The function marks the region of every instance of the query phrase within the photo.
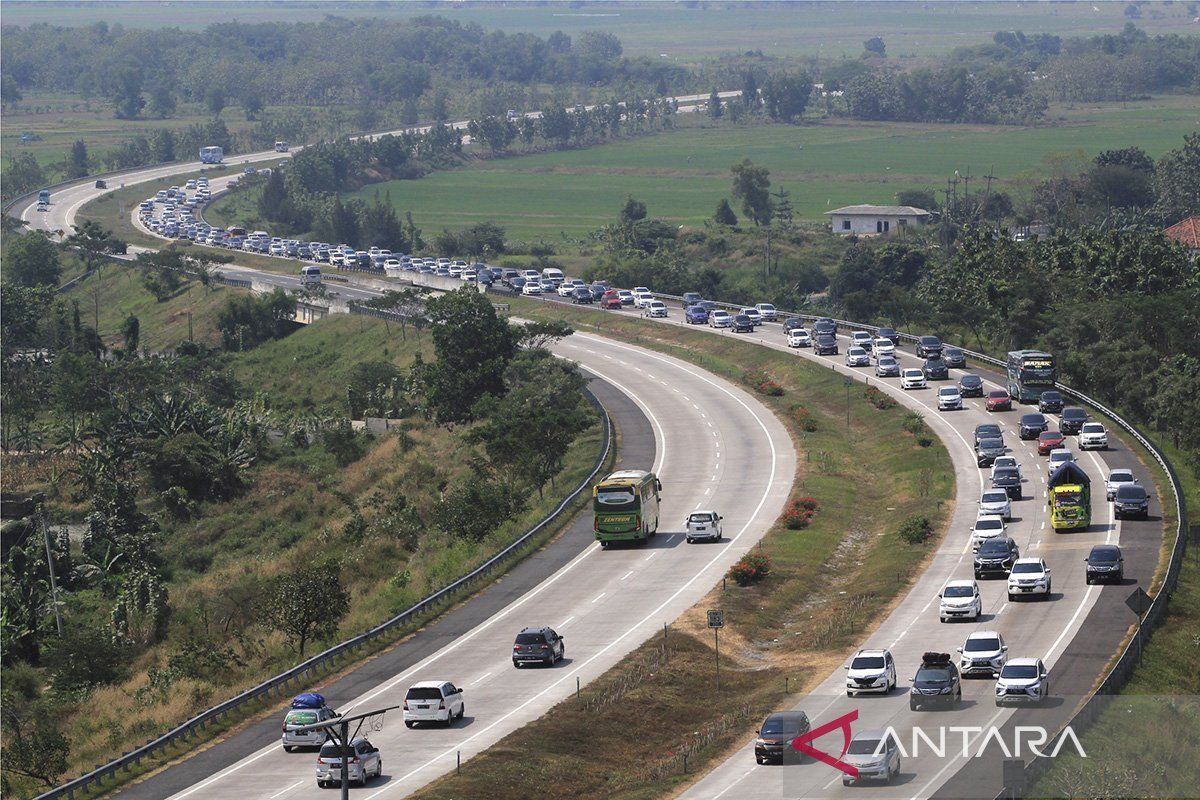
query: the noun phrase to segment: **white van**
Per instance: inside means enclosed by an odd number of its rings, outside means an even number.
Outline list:
[[[549,268],[549,267],[542,270],[541,275],[542,278],[554,282],[556,286],[561,285],[565,279],[564,273],[560,270],[556,268]]]
[[[306,265],[300,269],[300,281],[302,286],[320,285],[322,281],[320,267],[316,265]]]

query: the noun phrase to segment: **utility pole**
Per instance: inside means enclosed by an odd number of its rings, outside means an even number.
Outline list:
[[[54,567],[54,561],[52,552],[49,532],[44,505],[39,507],[38,515],[41,525],[46,553],[48,570],[50,578],[54,611],[58,636],[62,638],[63,630],[60,606],[57,591],[57,585]]]
[[[770,223],[768,221],[766,231],[766,274],[769,278],[771,271],[771,232]]]
[[[187,313],[188,323],[188,342],[194,341],[193,328],[193,322],[192,311],[189,309]]]

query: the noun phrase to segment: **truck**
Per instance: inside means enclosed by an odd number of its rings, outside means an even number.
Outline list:
[[[1050,475],[1047,485],[1047,497],[1052,527],[1054,531],[1086,530],[1090,523],[1090,479],[1084,470],[1073,460],[1064,463]]]
[[[38,204],[49,204],[51,195],[50,191],[48,189],[44,189],[39,191],[38,198]]]
[[[220,164],[223,160],[223,148],[219,146],[206,146],[199,149],[199,158],[202,164]]]

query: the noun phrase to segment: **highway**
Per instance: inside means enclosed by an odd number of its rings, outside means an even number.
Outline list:
[[[373,739],[384,753],[385,776],[361,796],[402,796],[452,767],[456,750],[466,758],[537,715],[574,690],[575,678],[592,679],[700,597],[776,517],[789,490],[795,463],[785,430],[751,397],[694,367],[645,350],[578,333],[563,342],[558,352],[626,392],[650,419],[656,442],[656,466],[664,481],[664,521],[672,522],[697,506],[714,505],[726,516],[727,543],[714,547],[680,545],[680,537],[661,536],[649,549],[599,552],[595,544],[500,614],[339,710],[362,709],[372,703],[393,702],[409,681],[443,677],[467,687],[467,719],[462,727],[433,731],[403,729],[395,721]],[[954,652],[973,629],[999,629],[1010,646],[1009,657],[1040,656],[1051,667],[1052,711],[1061,717],[1070,707],[1060,696],[1086,694],[1132,618],[1120,603],[1130,588],[1084,586],[1082,558],[1095,542],[1121,543],[1126,551],[1127,584],[1149,585],[1161,539],[1160,511],[1154,498],[1149,522],[1116,522],[1102,494],[1102,480],[1111,466],[1133,467],[1148,486],[1151,477],[1113,436],[1113,450],[1079,456],[1093,483],[1093,524],[1086,533],[1055,534],[1048,527],[1044,493],[1045,465],[1031,444],[1018,441],[1013,427],[1022,409],[990,415],[979,400],[967,399],[964,411],[936,412],[935,388],[902,393],[895,380],[875,380],[869,368],[845,368],[842,356],[820,357],[802,349],[791,353],[864,379],[923,414],[932,429],[948,446],[956,470],[956,499],[949,533],[912,590],[873,631],[864,630],[862,647],[889,647],[897,659],[900,687],[888,697],[845,698],[842,670],[826,675],[798,705],[818,725],[857,708],[857,728],[1003,724],[1028,713],[993,708],[991,680],[964,680],[964,705],[955,712],[909,712],[906,689],[924,650]],[[1007,603],[1003,580],[983,580],[984,616],[978,623],[942,624],[936,618],[936,594],[947,579],[971,577],[968,533],[987,474],[975,466],[971,438],[975,424],[998,421],[1025,477],[1025,500],[1016,503],[1009,531],[1025,555],[1042,555],[1052,567],[1055,593],[1048,602]],[[685,797],[843,796],[840,774],[820,763],[778,767],[756,766],[748,744],[688,789]],[[171,797],[283,798],[314,796],[310,758],[284,754],[276,742],[264,745]],[[976,759],[928,757],[905,759],[898,786],[871,790],[885,797],[984,796],[980,781],[997,777]],[[514,630],[533,623],[557,626],[566,636],[569,660],[555,669],[516,672],[507,661]],[[769,324],[743,338],[784,350],[781,327]],[[293,276],[241,270],[278,285],[297,286]],[[901,366],[918,366],[915,355],[904,353]],[[375,295],[374,290],[338,287],[338,291]],[[682,324],[678,307],[664,324]],[[736,335],[695,325],[712,336]],[[984,775],[965,782],[961,777],[983,769]]]

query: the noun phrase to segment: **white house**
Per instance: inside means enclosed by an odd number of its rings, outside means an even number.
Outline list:
[[[923,209],[906,206],[856,205],[841,208],[825,213],[831,216],[832,231],[841,234],[887,234],[910,225],[924,225],[931,213]]]

